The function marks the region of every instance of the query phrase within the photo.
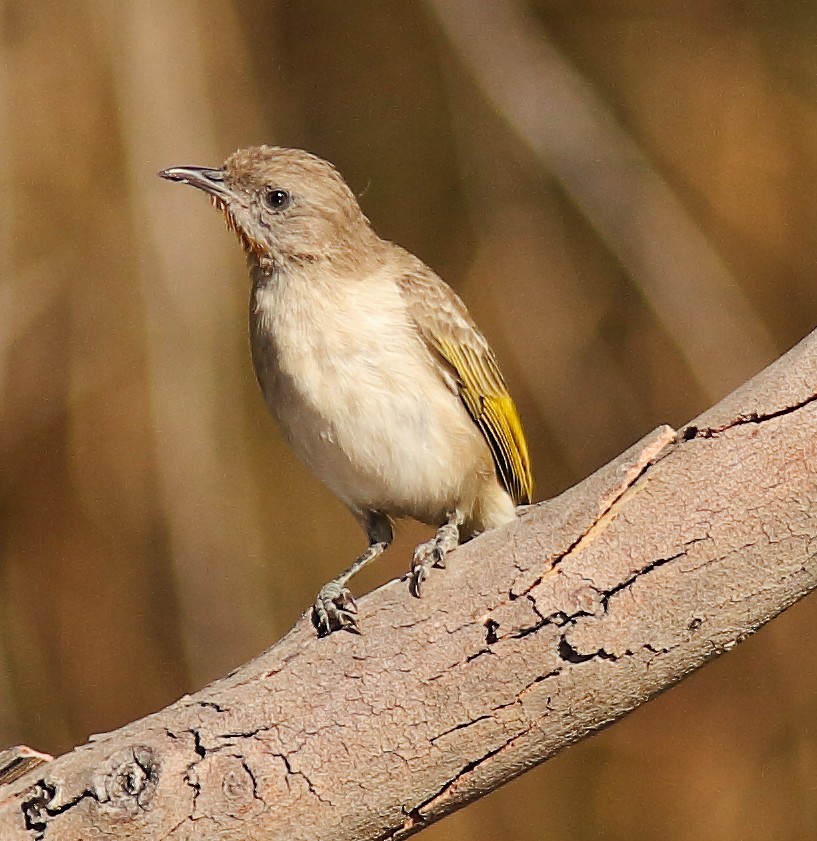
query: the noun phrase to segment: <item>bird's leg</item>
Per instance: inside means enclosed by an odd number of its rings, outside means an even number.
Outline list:
[[[444,567],[446,554],[458,546],[460,541],[460,527],[464,520],[464,515],[459,511],[454,511],[448,515],[448,520],[438,530],[434,538],[417,546],[413,556],[410,577],[410,590],[416,596],[420,598],[423,584],[428,577],[430,569],[434,567]]]
[[[393,532],[390,520],[384,515],[377,512],[354,512],[366,530],[370,546],[360,555],[350,567],[339,576],[322,587],[313,606],[313,621],[320,636],[326,636],[337,630],[346,630],[359,634],[356,616],[357,608],[353,597],[346,585],[355,574],[385,551],[393,540]]]

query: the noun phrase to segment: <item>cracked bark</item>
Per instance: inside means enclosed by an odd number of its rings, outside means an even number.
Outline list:
[[[578,486],[528,511],[518,523],[483,536],[453,554],[447,569],[434,575],[423,600],[412,599],[404,582],[392,582],[359,602],[364,635],[339,634],[318,641],[306,619],[262,656],[205,689],[147,718],[92,741],[0,787],[0,838],[9,841],[96,839],[371,839],[402,838],[508,780],[633,709],[744,638],[817,585],[817,333],[680,432],[662,427]]]

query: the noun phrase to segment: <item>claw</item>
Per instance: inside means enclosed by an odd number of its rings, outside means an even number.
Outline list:
[[[418,598],[422,598],[422,584],[428,579],[428,566],[421,564],[414,567],[410,575],[409,587],[411,594]]]
[[[346,630],[353,633],[360,633],[356,616],[358,609],[351,592],[346,587],[341,587],[334,582],[330,582],[322,588],[313,607],[313,621],[319,636],[323,637],[339,630]]]
[[[450,536],[442,528],[433,539],[417,546],[413,556],[410,577],[410,592],[419,599],[422,595],[422,585],[428,578],[432,567],[445,568],[445,558],[448,550],[452,548]]]
[[[413,555],[410,576],[410,582],[409,587],[411,594],[418,598],[422,597],[422,585],[428,578],[430,568],[436,564],[436,541],[430,540],[417,546]]]

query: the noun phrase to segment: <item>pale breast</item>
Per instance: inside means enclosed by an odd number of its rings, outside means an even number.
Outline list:
[[[404,304],[395,285],[377,276],[348,282],[336,277],[321,283],[305,276],[287,276],[273,283],[255,285],[251,307],[251,339],[257,375],[268,404],[298,456],[350,507],[371,508],[431,521],[464,497],[476,495],[478,480],[493,470],[488,448],[454,391],[440,377],[405,313]]]

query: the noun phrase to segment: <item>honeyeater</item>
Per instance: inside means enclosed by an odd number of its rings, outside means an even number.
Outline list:
[[[393,518],[413,518],[436,528],[435,536],[415,549],[410,572],[410,589],[418,597],[432,567],[443,566],[446,554],[467,538],[515,520],[517,504],[530,502],[533,482],[528,450],[518,414],[490,346],[456,293],[417,257],[376,234],[345,181],[330,163],[302,150],[261,145],[236,151],[219,167],[178,166],[161,171],[162,178],[185,183],[206,192],[246,251],[252,287],[249,319],[251,352],[257,378],[268,406],[295,452],[349,509],[367,533],[368,547],[343,574],[321,588],[312,611],[318,634],[357,629],[357,608],[347,585],[351,577],[390,546]]]

